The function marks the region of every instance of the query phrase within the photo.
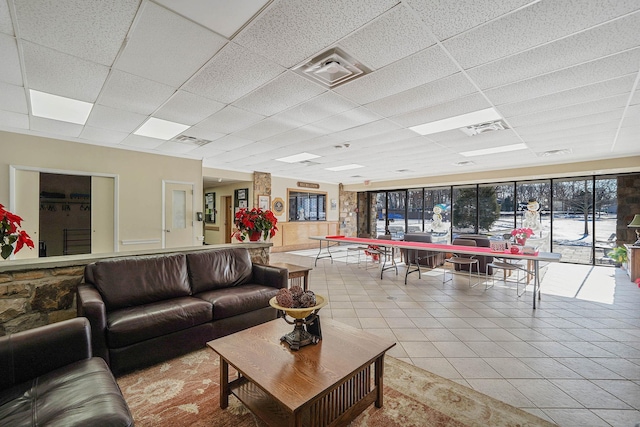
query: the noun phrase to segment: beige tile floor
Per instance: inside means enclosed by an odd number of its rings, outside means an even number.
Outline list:
[[[515,284],[497,280],[495,286],[485,291],[484,284],[470,289],[466,276],[456,275],[453,282],[442,284],[442,269],[424,269],[420,280],[416,273],[409,275],[408,284],[404,284],[404,267],[401,263],[397,273],[387,270],[381,280],[377,265],[357,263],[357,257],[351,255],[346,263],[346,247],[340,247],[332,260],[320,259],[314,267],[316,250],[271,254],[271,262],[286,262],[313,267],[309,277],[310,289],[328,297],[329,303],[320,313],[377,335],[393,339],[398,343],[388,354],[499,399],[563,426],[640,426],[640,290],[620,268],[600,267],[555,263],[545,266],[542,271],[542,298],[536,310],[532,309],[531,285],[521,299],[516,296]]]

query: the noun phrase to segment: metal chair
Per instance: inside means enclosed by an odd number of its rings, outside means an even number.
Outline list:
[[[523,279],[524,288],[522,292],[519,291],[520,277],[520,271],[522,270],[522,266],[517,262],[511,262],[507,260],[495,260],[486,266],[486,275],[489,276],[489,271],[490,267],[494,270],[494,274],[491,275],[492,279],[492,283],[490,287],[486,282],[485,286],[485,290],[495,285],[495,270],[503,270],[504,278],[504,282],[507,283],[506,277],[507,271],[510,272],[516,271],[516,288],[517,296],[519,297],[526,293],[526,275]]]
[[[421,278],[421,264],[425,265],[427,261],[431,262],[432,267],[436,264],[437,260],[433,259],[438,257],[441,253],[426,250],[408,249],[403,249],[406,267],[405,276],[405,286],[407,283],[408,274],[418,271],[418,278]],[[430,234],[422,233],[408,233],[404,235],[404,241],[410,241],[426,243],[432,243],[431,236]],[[414,269],[412,269],[412,265],[416,265]]]
[[[366,246],[359,246],[355,247],[347,247],[347,251],[346,262],[348,265],[349,261],[349,254],[355,252],[356,252],[358,256],[357,261],[358,266],[360,263],[360,255],[363,254],[365,255],[365,268],[367,268],[368,258],[369,254],[368,256],[367,251],[370,249]],[[365,234],[361,234],[357,237],[364,238],[370,238],[370,235],[367,233],[363,233]]]
[[[480,283],[479,264],[479,260],[475,258],[475,255],[459,254],[454,253],[452,257],[445,259],[445,262],[452,264],[453,269],[451,273],[451,277],[450,281],[453,281],[454,273],[457,265],[461,270],[465,269],[468,269],[469,287],[472,288],[476,286]],[[473,240],[456,238],[452,243],[453,245],[466,246],[476,246],[476,242]],[[475,284],[471,285],[471,276],[475,266],[477,280]],[[446,280],[446,268],[443,275],[443,285],[450,280]]]

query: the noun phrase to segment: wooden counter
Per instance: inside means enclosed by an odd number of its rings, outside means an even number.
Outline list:
[[[625,244],[624,246],[626,247],[628,256],[628,261],[626,265],[626,270],[632,282],[640,277],[640,246]]]

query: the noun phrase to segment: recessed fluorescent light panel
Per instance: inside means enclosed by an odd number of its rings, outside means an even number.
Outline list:
[[[353,164],[347,164],[349,165],[337,166],[338,167],[325,168],[326,170],[333,171],[341,171],[355,169],[364,167],[363,165]]]
[[[64,97],[33,90],[30,90],[31,110],[33,116],[84,125],[93,107],[93,104],[86,102]]]
[[[191,126],[178,123],[155,118],[150,118],[133,133],[136,135],[144,136],[164,140],[170,140]]]
[[[518,144],[515,144],[484,149],[461,152],[460,154],[466,157],[480,156],[484,155],[515,151],[520,150],[527,149],[526,144],[522,143]]]
[[[464,127],[468,126],[500,119],[502,118],[498,112],[493,108],[488,108],[486,109],[440,120],[415,126],[408,128],[421,135],[427,135]]]
[[[320,156],[304,152],[299,154],[281,158],[276,159],[274,160],[289,163],[293,163],[300,162],[320,157]]]

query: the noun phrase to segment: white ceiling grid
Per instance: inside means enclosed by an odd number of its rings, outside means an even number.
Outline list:
[[[205,167],[249,171],[258,170],[301,180],[347,184],[600,159],[640,155],[640,92],[638,88],[640,58],[640,3],[636,0],[574,0],[568,1],[494,0],[394,0],[366,1],[248,0],[239,5],[230,0],[212,3],[206,0],[0,0],[0,129],[173,156],[201,159]],[[322,52],[338,46],[371,71],[331,90],[300,76],[291,70]],[[494,106],[511,129],[468,137],[458,129],[420,137],[408,127]],[[96,103],[85,126],[34,117],[30,111],[29,89]],[[211,141],[204,146],[133,135],[150,116],[191,126],[182,134]],[[527,150],[465,158],[462,152],[525,142]],[[321,156],[309,163],[287,164],[274,159],[306,151]],[[363,168],[334,172],[325,169],[355,163]],[[542,156],[545,150],[570,149],[569,155]],[[460,168],[454,164],[471,160],[472,164]]]

